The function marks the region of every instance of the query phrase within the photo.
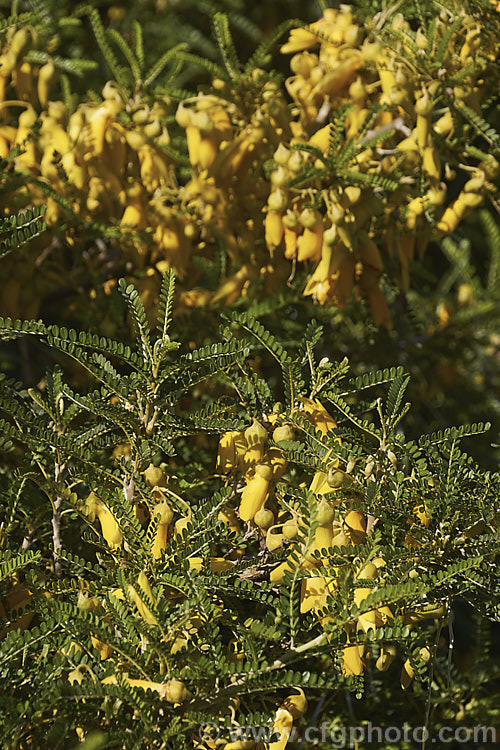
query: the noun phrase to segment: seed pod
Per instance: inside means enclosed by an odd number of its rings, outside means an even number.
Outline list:
[[[483,533],[486,529],[486,525],[485,520],[481,519],[470,526],[463,532],[463,536],[467,539],[473,538]]]

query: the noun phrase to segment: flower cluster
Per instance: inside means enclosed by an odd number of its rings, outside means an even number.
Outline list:
[[[405,291],[409,288],[411,261],[433,241],[453,232],[466,215],[494,194],[499,161],[471,143],[482,121],[496,67],[497,38],[480,16],[443,8],[432,27],[413,29],[400,13],[380,15],[370,27],[356,24],[355,11],[346,4],[326,10],[316,24],[294,29],[280,51],[290,57],[291,74],[283,86],[277,77],[260,69],[212,80],[211,90],[180,101],[173,120],[170,99],[126,93],[111,80],[103,88],[101,101],[83,101],[70,111],[64,102],[50,98],[56,93],[57,70],[51,58],[41,67],[24,58],[37,37],[27,27],[12,31],[1,51],[0,94],[1,106],[0,155],[32,184],[17,186],[11,198],[11,211],[30,203],[47,203],[48,226],[69,225],[65,239],[74,243],[73,227],[89,221],[104,222],[116,229],[113,242],[140,281],[147,308],[153,309],[160,272],[171,266],[185,283],[185,305],[231,304],[259,282],[269,290],[278,288],[302,268],[306,277],[302,292],[321,304],[345,307],[352,294],[369,306],[376,325],[392,325],[381,282],[384,273]],[[213,262],[222,248],[226,258],[226,275],[215,289],[207,284],[201,259]],[[167,123],[184,134],[189,168],[181,174],[179,158],[172,149]],[[21,311],[22,281],[14,272],[4,312],[13,316]]]

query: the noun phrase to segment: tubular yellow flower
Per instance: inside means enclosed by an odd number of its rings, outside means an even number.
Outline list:
[[[298,52],[308,49],[318,43],[318,38],[315,33],[309,31],[305,28],[297,28],[291,30],[288,42],[285,43],[280,49],[281,53],[286,54]]]
[[[303,579],[301,583],[300,606],[301,613],[305,613],[312,610],[316,612],[325,608],[328,595],[332,595],[337,589],[338,585],[338,577],[330,576],[325,577],[321,576],[316,576]]]
[[[290,711],[284,708],[279,708],[276,713],[275,719],[273,723],[273,733],[275,732],[279,734],[279,739],[273,742],[269,743],[268,748],[270,750],[284,750],[288,742],[291,732],[293,724],[293,717]]]
[[[342,651],[342,660],[341,669],[344,676],[355,676],[359,675],[363,672],[364,664],[357,645],[352,645],[344,648]]]
[[[381,647],[379,656],[376,662],[376,668],[380,671],[386,671],[390,667],[394,660],[396,656],[396,647],[391,644],[385,644]]]
[[[281,244],[284,233],[284,228],[282,220],[282,215],[276,211],[268,210],[265,219],[265,238],[266,244],[271,254]]]
[[[433,103],[428,91],[424,88],[422,95],[416,100],[415,107],[415,111],[417,116],[416,123],[416,138],[419,149],[422,153],[427,143],[429,138],[431,127],[431,116],[433,108]]]
[[[51,58],[47,63],[40,68],[38,73],[37,92],[39,101],[42,108],[46,108],[49,98],[50,87],[56,72],[55,66]]]
[[[239,516],[244,521],[250,521],[254,519],[255,514],[264,504],[268,494],[269,488],[269,481],[256,472],[253,477],[249,479],[242,493],[239,508]]]
[[[242,435],[242,433],[235,431],[229,431],[221,435],[219,442],[218,453],[216,465],[216,470],[224,474],[228,474],[236,468],[237,464],[236,455],[235,438]]]
[[[143,620],[150,625],[157,625],[158,623],[157,619],[147,604],[144,603],[141,596],[131,584],[129,584],[128,589],[130,597],[136,606]],[[153,595],[149,582],[145,573],[141,571],[138,577],[137,582],[145,597],[153,602],[155,601]]]
[[[440,181],[441,176],[441,166],[438,151],[434,145],[426,145],[423,150],[423,169],[432,180]]]

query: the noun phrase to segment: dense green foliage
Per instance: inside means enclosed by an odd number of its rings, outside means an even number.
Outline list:
[[[99,1],[79,6],[40,0],[1,7],[0,190],[5,211],[0,218],[0,726],[6,748],[173,748],[269,750],[308,746],[306,740],[238,743],[237,726],[304,732],[307,727],[426,727],[436,739],[441,727],[495,726],[499,721],[498,430],[500,423],[500,231],[498,223],[498,35],[500,14],[493,3],[415,2],[400,8],[367,1],[341,7],[330,27],[327,3],[216,1],[173,3],[145,0],[130,7]],[[335,64],[345,50],[348,81],[316,95],[309,70]],[[362,84],[364,124],[353,125],[353,81]],[[364,56],[366,43],[381,45],[387,67]],[[280,44],[296,45],[292,77]],[[436,97],[431,115],[418,113],[429,92]],[[391,78],[406,95],[390,102]],[[423,747],[412,739],[383,747]],[[217,743],[202,732],[207,725],[218,729]],[[416,143],[428,116],[427,140]],[[470,741],[448,747],[483,747]],[[285,173],[294,157],[302,166]]]

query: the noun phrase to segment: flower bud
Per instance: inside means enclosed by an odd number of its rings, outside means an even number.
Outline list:
[[[166,700],[172,703],[182,703],[193,697],[191,692],[186,687],[184,683],[176,678],[171,678],[165,685],[165,696]]]
[[[293,428],[289,425],[283,425],[274,429],[272,437],[275,442],[278,443],[281,441],[291,441],[295,439],[295,434]]]
[[[249,446],[257,444],[263,444],[267,440],[268,434],[267,430],[265,428],[258,420],[254,419],[252,424],[244,432],[245,438]]]

